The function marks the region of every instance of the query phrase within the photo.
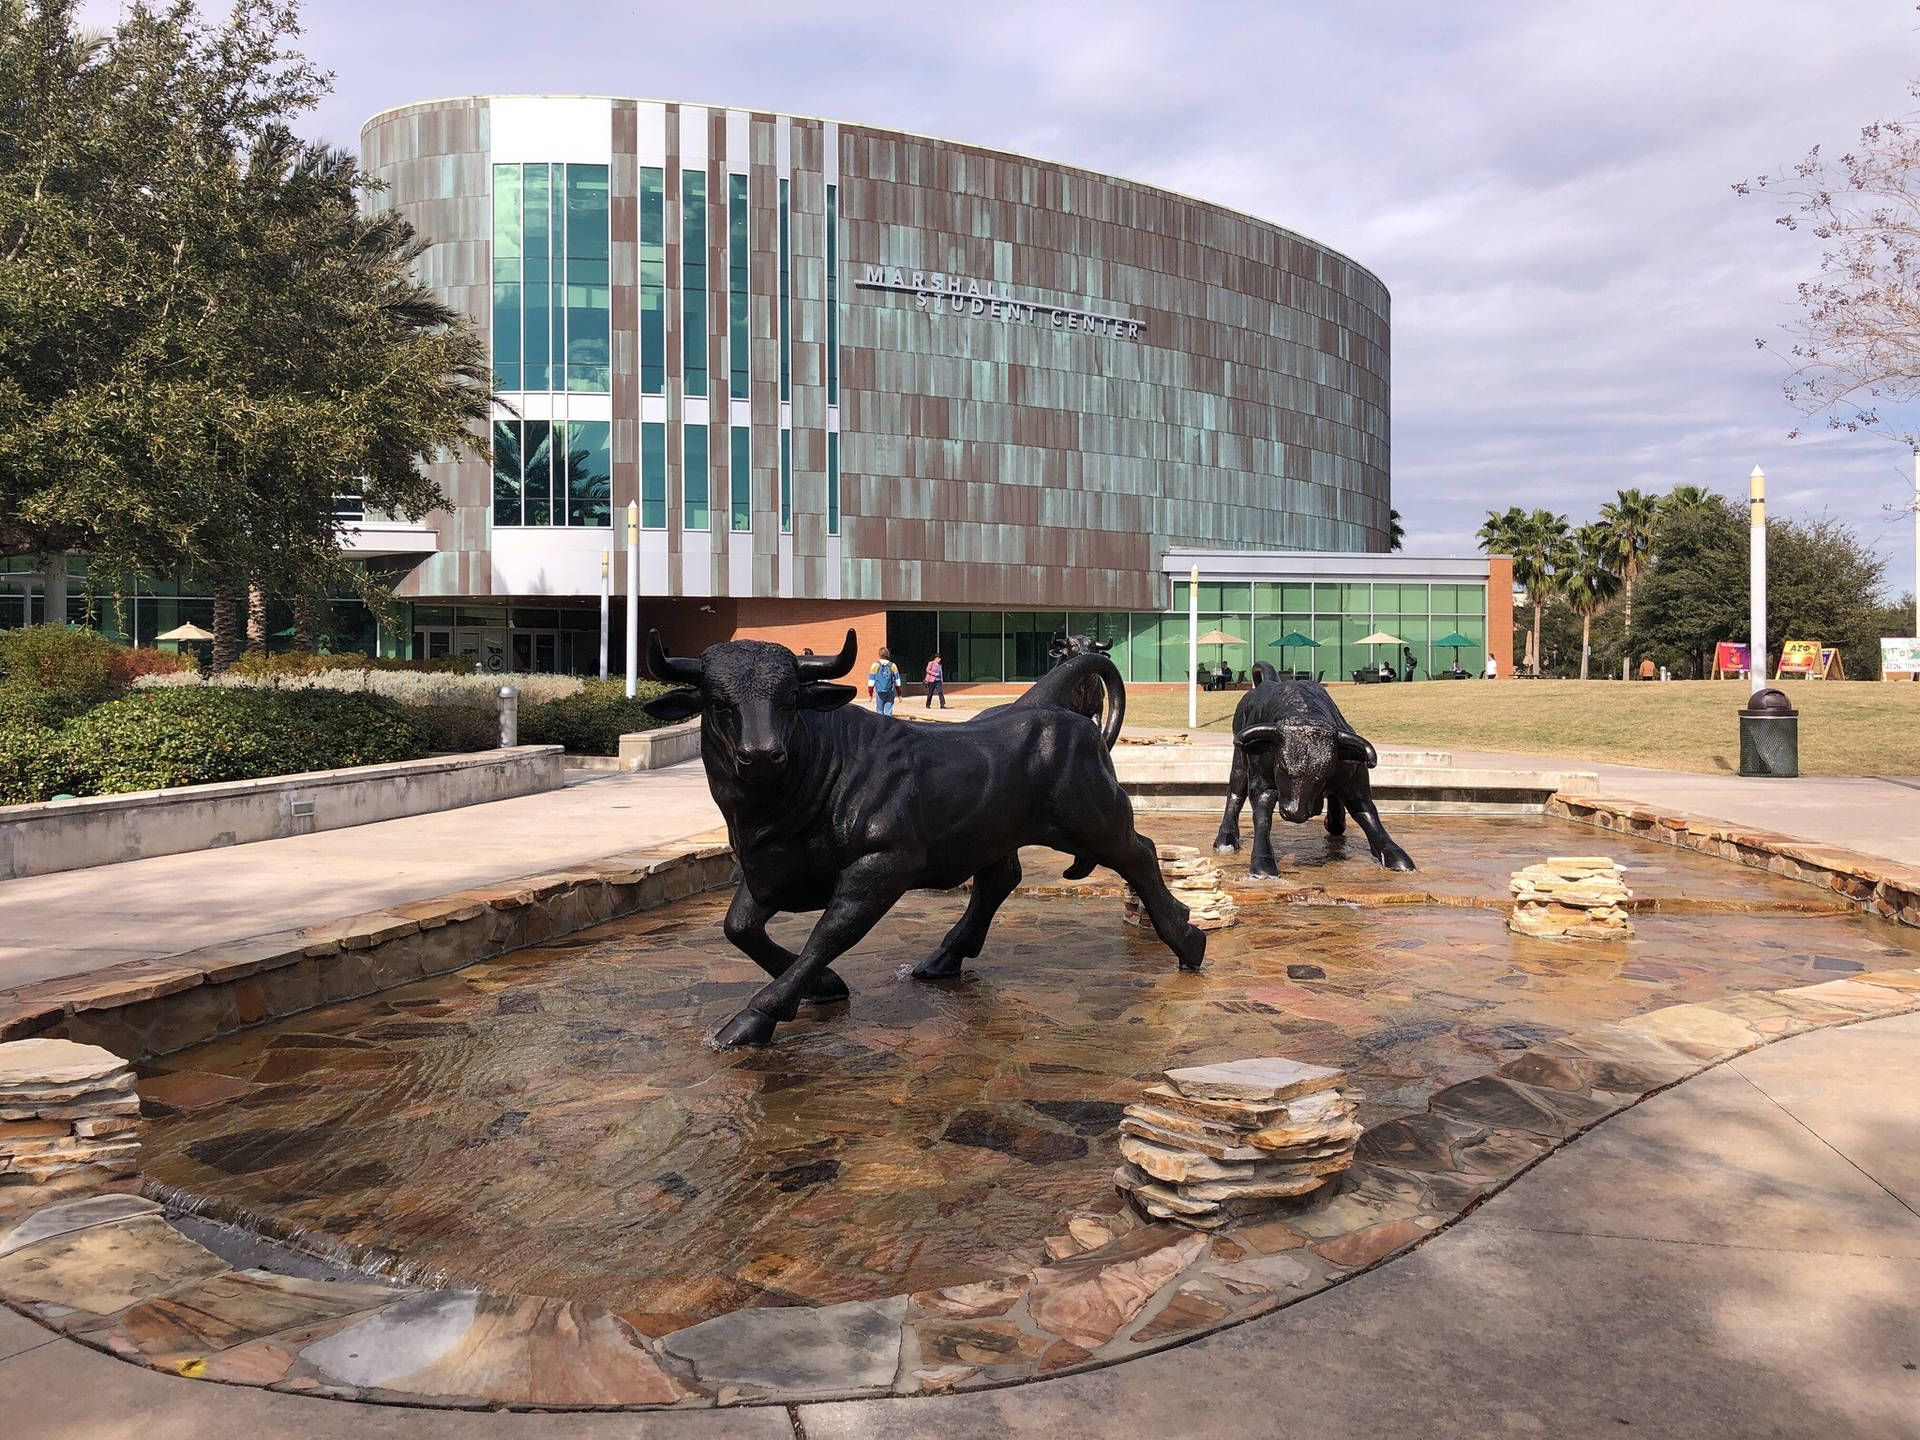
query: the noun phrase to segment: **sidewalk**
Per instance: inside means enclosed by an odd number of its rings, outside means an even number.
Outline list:
[[[723,825],[698,760],[654,772],[569,771],[564,790],[310,835],[0,882],[0,989],[381,909],[717,830]]]
[[[146,1440],[253,1440],[257,1437],[639,1437],[643,1440],[876,1440],[1034,1436],[1052,1440],[1242,1440],[1246,1437],[1466,1439],[1494,1434],[1691,1437],[1913,1437],[1920,1408],[1920,1180],[1920,1014],[1806,1034],[1755,1051],[1651,1099],[1553,1154],[1478,1211],[1411,1254],[1269,1317],[1105,1371],[958,1397],[757,1408],[616,1415],[497,1415],[356,1405],[173,1378],[117,1361],[0,1310],[0,1404],[10,1440],[139,1433]]]

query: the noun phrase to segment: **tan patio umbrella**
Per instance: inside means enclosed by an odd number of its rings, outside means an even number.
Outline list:
[[[189,622],[156,636],[156,640],[177,642],[192,641],[211,641],[216,638],[213,633]]]
[[[1377,652],[1372,649],[1380,643],[1399,645],[1406,644],[1402,638],[1384,631],[1376,631],[1356,642],[1370,645],[1370,663],[1377,667]]]
[[[1196,638],[1195,645],[1211,645],[1222,648],[1227,645],[1241,645],[1247,643],[1239,637],[1219,629],[1214,629]],[[1216,660],[1224,658],[1217,653]]]

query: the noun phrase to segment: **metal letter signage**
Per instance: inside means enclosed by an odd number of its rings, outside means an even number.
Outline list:
[[[918,309],[931,313],[982,316],[1007,323],[1050,325],[1054,330],[1072,330],[1119,339],[1138,340],[1146,327],[1143,320],[1016,298],[1006,284],[939,272],[910,271],[882,265],[865,264],[863,278],[854,282],[856,288],[912,294]]]

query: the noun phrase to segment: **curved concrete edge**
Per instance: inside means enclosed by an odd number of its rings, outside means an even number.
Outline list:
[[[1246,1222],[1210,1236],[1134,1220],[1129,1212],[1084,1212],[1066,1235],[1009,1255],[1002,1279],[822,1309],[738,1311],[662,1337],[643,1335],[615,1314],[576,1303],[492,1292],[327,1284],[232,1266],[187,1238],[151,1202],[56,1200],[0,1232],[0,1298],[13,1309],[91,1347],[166,1373],[347,1400],[445,1408],[639,1409],[794,1403],[991,1389],[1121,1363],[1270,1313],[1376,1267],[1450,1226],[1576,1135],[1682,1081],[1770,1042],[1805,1032],[1920,1010],[1920,968],[1655,1010],[1532,1047],[1495,1071],[1437,1092],[1426,1111],[1373,1126],[1359,1142],[1360,1160],[1335,1191],[1278,1218]]]

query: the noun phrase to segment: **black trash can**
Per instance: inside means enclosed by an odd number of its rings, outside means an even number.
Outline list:
[[[1739,714],[1740,752],[1739,775],[1747,777],[1794,778],[1798,776],[1798,715],[1786,693],[1774,688],[1764,688],[1752,694],[1747,705]]]

